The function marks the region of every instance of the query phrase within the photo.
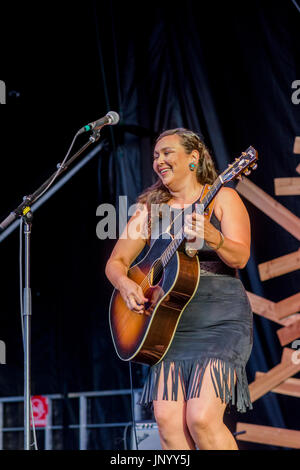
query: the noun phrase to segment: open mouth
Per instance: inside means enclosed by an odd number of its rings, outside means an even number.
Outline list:
[[[160,170],[159,169],[159,173],[162,175],[166,174],[167,172],[171,170],[171,168],[164,168]]]

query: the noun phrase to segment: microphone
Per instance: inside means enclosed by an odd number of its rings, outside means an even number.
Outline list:
[[[92,122],[85,126],[81,128],[78,132],[78,134],[81,134],[92,130],[96,130],[101,128],[106,125],[116,125],[119,121],[119,114],[113,111],[109,111],[105,116],[101,118],[96,121]]]

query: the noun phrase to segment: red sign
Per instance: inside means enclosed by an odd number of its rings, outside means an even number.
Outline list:
[[[48,403],[48,398],[43,396],[32,396],[31,399],[32,409],[34,421],[36,427],[45,427],[47,424],[48,410],[49,412]],[[31,420],[31,424],[32,426],[32,422]]]

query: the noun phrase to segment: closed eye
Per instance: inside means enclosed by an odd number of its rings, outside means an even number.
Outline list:
[[[170,153],[174,152],[174,150],[169,148],[164,148],[159,152],[164,153],[162,154],[166,156]],[[159,153],[157,152],[155,152],[153,158],[155,160],[159,157]]]
[[[155,155],[153,158],[153,160],[155,160],[159,158],[159,155]],[[172,152],[164,152],[163,155],[166,156],[170,153]]]

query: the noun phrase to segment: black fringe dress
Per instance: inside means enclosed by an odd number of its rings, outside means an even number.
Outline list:
[[[182,314],[170,347],[166,354],[161,361],[150,368],[139,403],[146,406],[152,405],[152,401],[158,398],[158,384],[161,372],[164,378],[163,400],[177,400],[178,394],[178,387],[181,386],[185,400],[200,396],[202,381],[206,368],[210,366],[210,374],[216,395],[221,398],[222,402],[236,407],[237,411],[242,412],[252,409],[245,367],[251,353],[253,340],[253,319],[252,310],[245,290],[241,281],[237,276],[237,271],[229,267],[222,261],[214,250],[204,243],[203,249],[198,251],[201,269],[200,274],[200,281],[195,295]],[[220,222],[213,211],[210,222],[220,231]],[[169,376],[172,376],[172,388],[167,386]],[[236,375],[236,382],[234,385],[234,371]],[[154,241],[152,228],[152,243]]]

